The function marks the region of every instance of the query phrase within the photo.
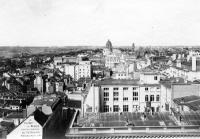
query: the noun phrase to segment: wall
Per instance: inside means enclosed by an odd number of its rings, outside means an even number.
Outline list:
[[[172,99],[177,98],[188,96],[193,95],[200,96],[200,84],[173,84],[172,87]]]
[[[20,139],[18,138],[23,139],[42,139],[43,133],[42,134],[43,130],[42,127],[34,118],[34,116],[30,116],[17,127],[11,132],[7,135],[7,139],[13,139],[15,138]]]
[[[90,107],[92,108],[92,112],[99,112],[100,110],[100,106],[99,97],[100,99],[99,92],[99,87],[92,85],[90,88],[84,103],[84,112],[86,112],[86,110],[89,106]]]
[[[64,67],[64,71],[67,76],[68,74],[71,75],[71,76],[74,80],[75,76],[75,65],[73,65],[65,64]]]

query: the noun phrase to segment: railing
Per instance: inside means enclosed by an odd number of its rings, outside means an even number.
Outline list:
[[[168,132],[173,133],[190,132],[196,132],[196,133],[200,132],[200,126],[191,126],[187,125],[187,126],[153,126],[144,126],[126,127],[71,127],[69,130],[68,135],[71,134],[90,134],[107,133],[159,133]]]

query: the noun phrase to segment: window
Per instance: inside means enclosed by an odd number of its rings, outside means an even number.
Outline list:
[[[108,92],[104,92],[104,101],[109,101],[109,93]]]
[[[119,92],[113,92],[113,96],[114,96],[113,100],[116,101],[118,101]]]
[[[133,101],[138,101],[138,92],[133,92]]]
[[[118,101],[118,97],[114,97],[113,101],[114,99],[114,101]]]
[[[104,88],[104,90],[109,90],[109,88]]]
[[[119,96],[119,92],[113,92],[113,96]]]
[[[156,97],[156,101],[160,101],[160,98],[158,94]]]
[[[138,96],[138,92],[133,92],[133,96]]]
[[[124,87],[123,90],[128,90],[128,87]]]
[[[128,105],[123,105],[123,112],[128,112]]]
[[[113,90],[118,90],[118,88],[113,88]]]
[[[118,105],[114,105],[113,108],[113,112],[118,112],[119,110],[119,106]]]
[[[136,90],[138,88],[134,87],[133,86],[133,90]]]
[[[109,93],[108,92],[104,92],[104,97],[109,97]]]
[[[104,101],[109,101],[109,98],[108,97],[104,97]]]
[[[128,101],[128,97],[123,97],[123,101]]]
[[[109,112],[109,106],[108,105],[104,105],[104,112]]]
[[[133,101],[138,101],[138,97],[133,97]]]
[[[138,111],[139,110],[139,106],[137,105],[133,105],[133,107],[134,111]]]
[[[145,91],[148,91],[148,87],[145,87]]]
[[[154,76],[154,80],[157,80],[159,78],[156,76]]]
[[[150,97],[150,101],[154,101],[154,95],[151,95]]]
[[[148,99],[148,95],[145,95],[145,100],[147,103]]]

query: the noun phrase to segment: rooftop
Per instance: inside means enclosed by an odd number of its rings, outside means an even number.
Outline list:
[[[138,85],[139,84],[139,80],[124,79],[104,79],[100,81],[97,81],[97,84],[100,85]]]
[[[189,96],[178,98],[177,98],[173,100],[174,102],[175,103],[179,105],[185,105],[189,107],[191,109],[195,111],[200,110],[200,97],[199,96],[191,95],[193,96]]]
[[[144,117],[143,113],[133,113],[127,112],[129,113],[102,113],[94,115],[89,115],[88,117],[81,119],[78,120],[78,122],[79,126],[86,127],[122,127],[130,125],[133,126],[176,126],[176,124],[169,115],[171,114],[167,113],[155,113],[154,115],[148,114],[146,114],[146,119],[144,119]]]

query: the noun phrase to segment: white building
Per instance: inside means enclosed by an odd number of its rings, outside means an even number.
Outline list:
[[[191,65],[189,66],[181,64],[182,63],[178,60],[177,62],[179,63],[175,66],[172,66],[167,69],[166,68],[163,72],[162,70],[162,73],[168,76],[169,77],[180,77],[186,80],[190,81],[199,80],[200,78],[200,74],[199,65],[197,65],[197,60],[199,60],[197,56],[192,56]]]
[[[36,78],[34,80],[34,87],[38,89],[39,92],[40,90],[40,93],[43,93],[43,82],[42,75],[40,74],[36,74]]]
[[[109,54],[111,55],[107,55],[105,58],[105,67],[107,67],[111,69],[115,67],[116,65],[120,63],[120,56],[118,56],[114,54]]]
[[[83,109],[82,107],[83,113],[88,112],[99,112],[100,110],[100,100],[99,87],[94,85],[94,83],[90,88],[86,98],[87,99],[83,100]]]
[[[63,58],[61,57],[54,57],[54,64],[55,66],[60,65],[63,63]]]
[[[143,60],[139,60],[136,62],[137,68],[138,69],[142,69],[150,65],[151,65],[151,63],[150,59],[141,59]]]
[[[159,73],[147,72],[142,72],[144,73],[140,73],[140,82],[143,84],[159,84],[160,78],[160,74]]]
[[[163,95],[161,91],[161,86],[159,83],[160,76],[156,74],[147,75],[145,74],[141,76],[143,82],[141,83],[140,81],[136,80],[130,80],[126,79],[126,80],[121,79],[115,80],[117,79],[108,79],[100,81],[95,87],[95,89],[91,87],[89,92],[88,98],[85,99],[89,101],[90,101],[90,106],[92,109],[96,109],[92,107],[98,107],[100,112],[133,112],[137,111],[142,112],[147,111],[149,110],[153,112],[160,111],[166,111],[165,107],[166,99],[161,99],[164,94],[166,96],[165,91]],[[95,96],[99,96],[99,98],[93,97]],[[98,102],[99,106],[94,102]],[[97,112],[99,111],[94,111]]]
[[[79,61],[79,65],[76,65],[75,68],[75,80],[78,80],[80,78],[91,78],[91,62],[89,61]]]
[[[64,66],[64,73],[67,75],[71,75],[71,76],[74,80],[75,76],[75,69],[76,65],[66,64]]]

